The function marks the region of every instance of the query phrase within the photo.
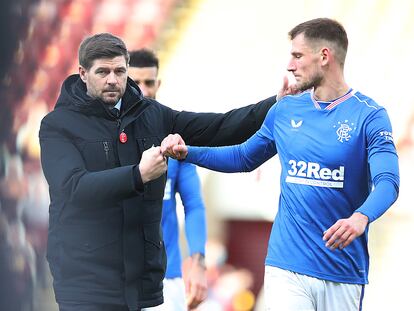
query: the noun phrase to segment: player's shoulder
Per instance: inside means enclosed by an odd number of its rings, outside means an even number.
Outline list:
[[[359,91],[355,90],[353,90],[352,93],[353,93],[353,97],[352,98],[359,104],[360,104],[363,109],[372,110],[376,110],[385,109],[373,99],[370,97],[364,94]]]
[[[287,109],[289,110],[298,108],[303,105],[307,105],[311,99],[311,92],[309,91],[305,91],[299,93],[290,95],[286,95],[276,102],[276,104],[271,108],[275,111],[279,111],[279,112]]]
[[[302,102],[307,101],[311,98],[311,92],[312,91],[308,90],[296,94],[286,95],[279,100],[278,99],[277,104],[285,104],[298,103]]]

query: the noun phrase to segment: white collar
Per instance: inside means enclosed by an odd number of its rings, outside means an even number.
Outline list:
[[[120,112],[122,103],[122,98],[120,98],[116,105],[115,104],[114,108],[117,108]]]

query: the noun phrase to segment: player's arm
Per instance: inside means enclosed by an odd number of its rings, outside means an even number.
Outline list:
[[[194,308],[207,298],[207,286],[206,269],[204,261],[206,238],[207,240],[206,225],[205,208],[201,193],[201,187],[199,177],[197,173],[196,168],[193,164],[181,162],[177,183],[177,188],[184,206],[185,218],[185,229],[187,242],[191,258],[191,263],[188,276],[185,280],[185,285],[187,297],[187,301],[189,308]]]
[[[340,248],[341,249],[347,246],[356,238],[364,233],[368,224],[379,217],[394,203],[398,196],[399,188],[399,177],[398,158],[392,136],[391,124],[385,110],[380,109],[367,124],[368,158],[372,183],[374,188],[365,201],[348,219],[343,219],[339,220],[330,228],[325,232],[323,238],[326,242],[326,246],[332,249]]]
[[[173,127],[170,132],[180,134],[188,145],[201,146],[219,146],[239,144],[245,141],[257,131],[261,126],[269,110],[276,101],[276,96],[272,96],[255,104],[232,110],[226,113],[199,113],[183,111],[181,112],[174,112],[173,121]]]
[[[221,146],[239,144],[245,141],[255,133],[261,126],[269,110],[276,102],[276,96],[272,96],[255,104],[232,110],[226,113],[204,113],[182,112],[177,113],[174,117],[171,133],[177,133],[181,135],[188,145],[199,146]],[[283,97],[290,94],[294,94],[298,92],[295,85],[289,85],[287,77],[285,77],[277,96],[278,101]]]
[[[372,222],[378,218],[394,203],[398,196],[400,183],[398,157],[396,149],[393,140],[391,123],[385,109],[381,109],[376,113],[368,124],[367,128],[368,142],[368,159],[371,177],[374,188],[364,203],[355,211],[365,215],[369,218],[369,222]]]
[[[275,115],[276,105],[269,112],[260,130],[256,133],[243,144],[230,146],[209,148],[210,147],[200,147],[186,146],[184,140],[177,134],[167,136],[161,144],[161,149],[166,155],[180,159],[186,158],[186,161],[192,163],[214,170],[224,172],[245,172],[252,171],[277,153],[276,145],[272,130],[275,120]]]

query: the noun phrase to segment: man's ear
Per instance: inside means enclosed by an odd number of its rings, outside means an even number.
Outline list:
[[[331,59],[333,55],[330,49],[326,47],[325,47],[321,49],[321,57],[322,65],[326,65]]]
[[[87,70],[84,67],[80,66],[79,67],[79,73],[80,77],[82,80],[82,81],[86,83],[86,74]]]
[[[157,80],[157,85],[158,83],[157,88],[158,89],[159,88],[161,84],[161,80]]]

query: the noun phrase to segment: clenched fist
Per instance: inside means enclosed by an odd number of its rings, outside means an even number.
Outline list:
[[[165,137],[161,144],[161,152],[166,156],[171,157],[175,159],[182,160],[186,158],[188,151],[184,141],[180,135],[178,134],[170,134],[166,137]]]
[[[143,152],[141,160],[139,164],[139,169],[143,183],[153,180],[159,177],[166,172],[167,168],[166,158],[163,155],[160,147],[155,147],[153,146]]]

